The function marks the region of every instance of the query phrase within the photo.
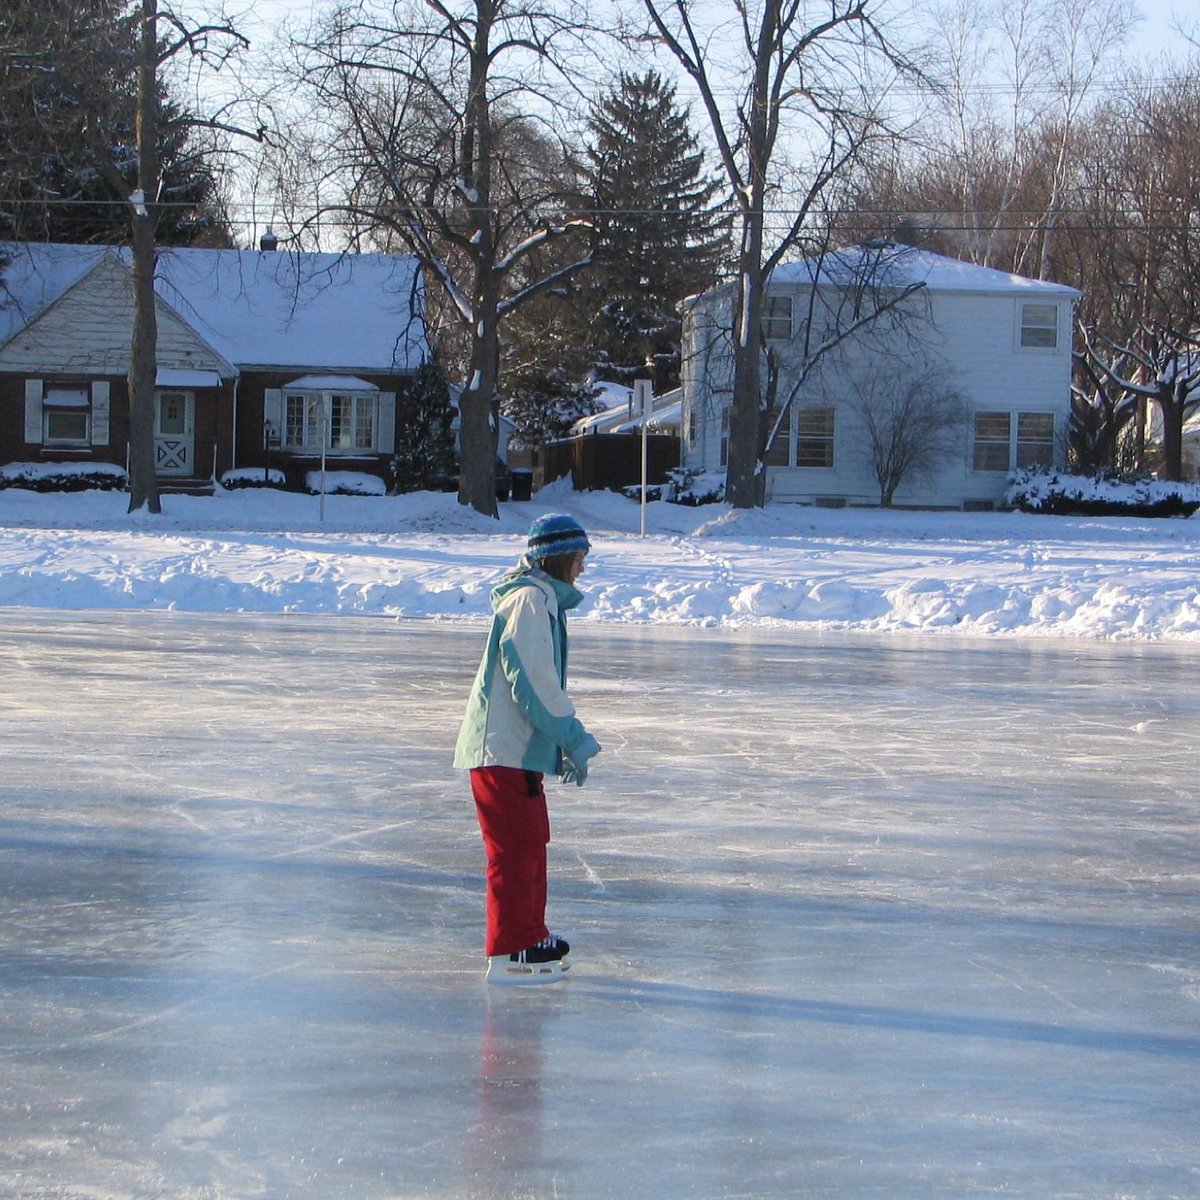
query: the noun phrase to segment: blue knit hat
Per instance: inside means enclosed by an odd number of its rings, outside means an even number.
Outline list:
[[[571,515],[551,513],[543,515],[534,521],[529,531],[527,557],[534,562],[540,562],[544,557],[590,551],[590,543],[582,526]]]

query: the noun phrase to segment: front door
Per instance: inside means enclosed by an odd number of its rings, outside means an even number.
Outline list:
[[[167,476],[189,476],[194,474],[194,396],[192,392],[170,391],[156,392],[155,405],[155,445],[157,474]]]

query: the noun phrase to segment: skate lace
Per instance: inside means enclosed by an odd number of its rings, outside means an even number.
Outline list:
[[[560,945],[561,940],[558,935],[551,933],[545,938],[538,942],[532,949],[546,950],[553,949]]]

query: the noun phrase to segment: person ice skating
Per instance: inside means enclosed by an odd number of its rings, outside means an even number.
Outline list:
[[[591,546],[584,528],[570,515],[551,513],[538,518],[529,530],[527,549],[514,571],[492,591],[493,624],[471,691],[457,741],[453,766],[468,770],[486,855],[486,952],[489,982],[552,982],[562,978],[570,945],[546,927],[548,815],[543,779],[549,773],[581,786],[588,777],[588,763],[602,748],[581,723],[566,692],[567,646],[566,613],[584,599],[575,586]]]

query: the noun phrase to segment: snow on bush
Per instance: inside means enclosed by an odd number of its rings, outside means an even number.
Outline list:
[[[0,466],[0,488],[18,487],[41,492],[64,492],[124,489],[127,483],[127,471],[114,464],[99,462],[18,462]]]
[[[275,468],[242,468],[228,471],[222,474],[220,482],[226,489],[233,490],[242,488],[265,487],[283,488],[286,482],[284,472]]]
[[[651,501],[661,500],[690,507],[723,502],[725,490],[725,477],[723,473],[704,473],[694,469],[676,468],[667,471],[668,483],[647,485],[647,499]],[[621,488],[621,493],[631,499],[640,501],[642,489],[639,484]]]
[[[1026,512],[1059,515],[1130,515],[1156,517],[1191,516],[1200,506],[1200,485],[1147,479],[1131,481],[1121,480],[1110,474],[1082,476],[1036,470],[1028,470],[1015,473],[1006,492],[1007,503]]]
[[[324,476],[324,489],[326,495],[344,495],[385,496],[387,492],[387,484],[378,477],[363,472],[345,471],[325,471]],[[305,481],[307,489],[313,494],[320,495],[322,484],[322,473],[317,470],[306,473]]]

